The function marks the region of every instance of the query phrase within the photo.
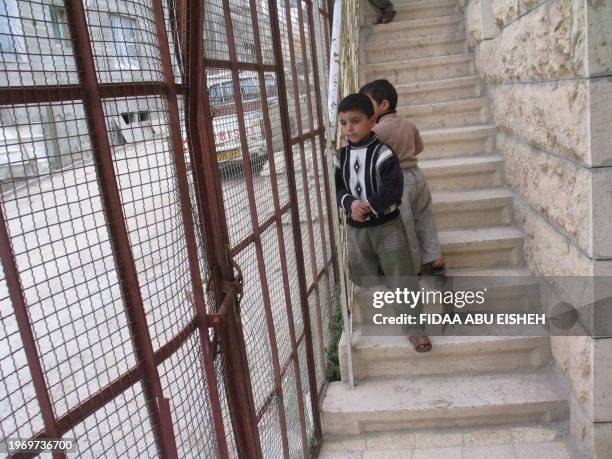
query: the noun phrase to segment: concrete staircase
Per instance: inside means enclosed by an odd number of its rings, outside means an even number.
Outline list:
[[[455,0],[395,0],[397,15],[392,24],[371,26],[374,13],[366,6],[365,23],[360,32],[360,79],[362,83],[378,78],[386,78],[396,85],[399,95],[398,112],[414,121],[421,131],[426,146],[418,161],[432,191],[439,235],[450,276],[488,289],[487,300],[480,310],[534,310],[537,284],[523,262],[523,234],[513,223],[512,194],[505,186],[503,157],[496,152],[496,128],[482,83],[474,69],[474,56],[467,50],[463,17]],[[358,290],[354,310],[353,363],[356,386],[351,389],[346,382],[348,378],[346,335],[340,341],[340,356],[343,381],[330,384],[322,406],[323,425],[326,441],[322,449],[334,457],[368,457],[366,449],[326,447],[346,443],[365,445],[374,432],[401,431],[392,434],[397,438],[427,429],[480,429],[506,424],[510,425],[503,433],[535,423],[565,423],[568,419],[567,389],[552,364],[549,338],[542,336],[432,336],[433,351],[417,355],[405,336],[379,336],[366,325],[373,308]],[[508,457],[519,457],[522,446],[514,444]],[[547,451],[539,451],[537,458],[547,458]],[[377,457],[411,457],[388,454]],[[476,457],[497,457],[491,453]]]

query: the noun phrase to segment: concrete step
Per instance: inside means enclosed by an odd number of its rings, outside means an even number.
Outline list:
[[[499,226],[495,227],[466,229],[444,230],[438,232],[443,255],[449,268],[481,268],[517,266],[521,263],[524,235],[518,228],[511,226]]]
[[[489,97],[474,98],[445,102],[437,102],[428,104],[412,105],[401,105],[397,107],[398,113],[402,116],[410,118],[420,129],[431,129],[457,127],[461,127],[484,124],[490,121]]]
[[[570,435],[569,421],[546,423],[516,423],[499,426],[453,427],[406,430],[395,430],[387,432],[368,432],[357,436],[325,434],[320,454],[320,459],[356,458],[369,459],[393,458],[412,459],[433,459],[454,458],[475,459],[479,458],[496,459],[570,459],[587,458],[579,453]]]
[[[484,155],[492,154],[495,150],[497,129],[495,125],[479,125],[474,126],[434,129],[427,129],[419,130],[424,143],[424,151],[419,155],[419,159],[435,159]]]
[[[503,185],[503,157],[496,155],[489,155],[485,156],[455,157],[448,158],[420,160],[418,164],[425,176],[430,189],[434,191],[445,191],[468,190],[499,187]]]
[[[424,313],[466,312],[513,313],[540,312],[541,297],[539,280],[531,274],[527,268],[510,266],[502,268],[451,268],[447,270],[448,276],[444,282],[431,278],[421,278],[419,284],[428,296],[422,301]],[[353,323],[362,327],[362,335],[397,336],[404,334],[400,327],[380,323],[380,316],[374,320],[376,314],[389,317],[395,315],[392,302],[381,307],[374,307],[373,292],[380,291],[382,287],[370,289],[355,287],[353,299]],[[429,329],[429,334],[440,335],[451,333],[455,335],[468,336],[476,334],[494,336],[523,336],[545,335],[541,328],[532,326],[522,327],[514,326],[510,328],[499,325],[490,326],[441,328],[436,326]],[[447,291],[462,292],[481,292],[485,301],[458,301],[453,304],[444,304],[443,296]],[[437,297],[430,292],[440,292]]]
[[[439,191],[432,193],[433,203],[437,229],[451,229],[484,226],[506,225],[511,222],[513,214],[512,210],[513,194],[510,190],[502,188],[461,191]]]
[[[351,389],[343,382],[331,382],[322,405],[322,421],[324,434],[357,435],[365,432],[417,428],[453,426],[469,426],[537,421],[546,422],[568,420],[568,406],[566,388],[562,386],[557,375],[547,370],[539,370],[521,373],[474,375],[403,377],[364,380]]]
[[[405,336],[399,334],[395,336],[377,336],[373,326],[357,326],[353,332],[353,370],[356,381],[368,378],[431,375],[451,375],[484,373],[496,371],[508,371],[541,368],[549,362],[551,354],[549,338],[545,336],[514,336],[510,337],[490,336],[431,336],[432,350],[425,356],[414,351],[413,346]],[[346,359],[346,337],[343,333],[339,346],[339,352],[342,380],[348,381],[348,371]]]
[[[369,45],[365,45],[364,59],[363,63],[377,63],[414,58],[419,58],[448,55],[462,53],[466,51],[465,32],[448,32],[439,34],[427,36],[412,37],[394,41],[391,47],[388,42],[380,42]]]
[[[464,15],[456,14],[451,15],[429,18],[425,18],[401,20],[395,20],[389,24],[375,25],[366,25],[360,29],[360,36],[365,44],[377,44],[387,42],[389,46],[394,46],[395,41],[413,37],[419,37],[450,32],[450,33],[459,32],[464,30]]]
[[[428,82],[421,82],[396,85],[399,101],[414,104],[422,104],[440,102],[445,102],[482,96],[481,79],[477,76],[469,76]]]
[[[446,79],[456,77],[461,77],[473,75],[473,56],[470,52],[452,55],[413,59],[408,59],[400,61],[392,61],[375,64],[364,64],[360,65],[360,76],[362,84],[375,79],[383,78],[387,79],[393,84],[401,84],[413,82]]]
[[[410,19],[427,18],[451,15],[458,13],[457,2],[452,0],[417,0],[419,1],[402,2],[394,1],[393,3],[396,13],[395,21],[401,21]],[[367,19],[366,23],[371,23],[376,17],[377,11],[370,7],[368,2],[366,2],[368,6],[365,9],[365,14]]]

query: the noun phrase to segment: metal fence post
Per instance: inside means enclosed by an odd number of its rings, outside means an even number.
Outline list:
[[[279,18],[276,1],[270,0],[268,2],[271,18],[271,26],[273,45],[275,51],[275,61],[277,69],[279,93],[279,104],[281,112],[281,122],[284,146],[286,146],[285,157],[288,184],[291,206],[291,216],[294,235],[294,242],[296,250],[296,260],[300,293],[301,306],[304,324],[304,334],[310,391],[311,406],[313,413],[314,435],[317,442],[321,441],[322,435],[319,402],[318,386],[317,384],[309,309],[307,294],[307,289],[304,265],[304,252],[300,227],[299,210],[297,206],[297,192],[293,159],[292,154],[291,130],[290,129],[284,65]]]
[[[243,457],[262,457],[247,358],[245,354],[246,347],[238,314],[236,297],[233,290],[224,294],[223,287],[224,283],[236,281],[228,256],[227,250],[229,238],[225,221],[223,201],[215,157],[215,145],[210,107],[205,83],[203,39],[203,27],[205,16],[205,9],[202,0],[188,0],[188,10],[187,19],[189,23],[187,84],[189,88],[188,108],[189,136],[190,150],[192,155],[193,169],[200,199],[209,205],[202,206],[208,215],[200,215],[200,222],[208,237],[209,245],[213,251],[211,262],[212,280],[217,305],[225,304],[220,331],[225,367],[225,383],[234,435],[239,453]],[[230,294],[234,298],[226,298]]]
[[[144,369],[143,388],[152,425],[160,453],[163,457],[176,458],[177,454],[169,413],[163,408],[165,400],[163,394],[158,370],[154,359],[153,348],[144,309],[136,270],[128,236],[116,177],[113,165],[112,154],[104,119],[104,110],[100,93],[83,0],[66,0],[66,6],[71,34],[74,43],[76,64],[82,79],[83,89],[83,101],[94,154],[97,175],[99,179],[104,208],[116,265],[118,270],[121,288],[129,321],[136,354]]]

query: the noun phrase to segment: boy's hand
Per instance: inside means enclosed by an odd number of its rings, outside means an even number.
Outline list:
[[[363,201],[355,200],[351,205],[351,218],[356,221],[361,222],[365,221],[365,218],[370,211],[369,205]]]

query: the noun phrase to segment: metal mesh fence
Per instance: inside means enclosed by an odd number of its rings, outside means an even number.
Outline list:
[[[327,185],[323,109],[329,37],[328,4],[322,1],[171,0],[63,1],[5,0],[0,3],[0,253],[0,435],[5,438],[75,438],[79,457],[304,457],[320,439],[319,397],[325,383],[325,349],[330,343],[334,250]]]

